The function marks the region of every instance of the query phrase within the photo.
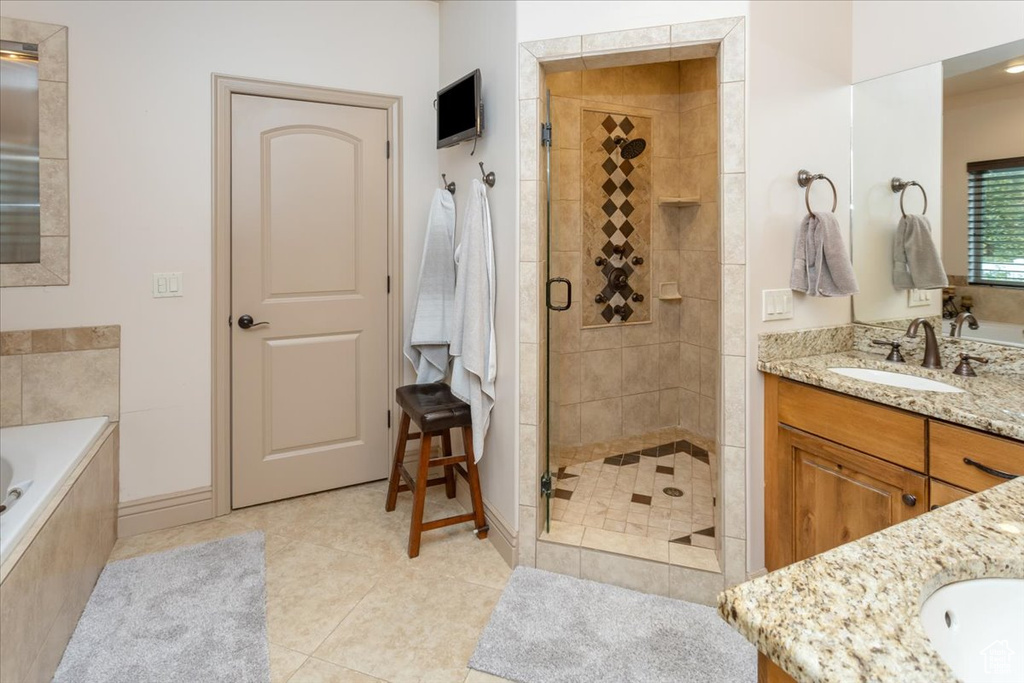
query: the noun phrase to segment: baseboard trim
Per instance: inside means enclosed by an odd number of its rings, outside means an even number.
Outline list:
[[[516,567],[518,552],[517,535],[505,519],[484,499],[483,503],[486,519],[489,526],[488,539],[510,567]],[[456,477],[457,487],[456,486],[457,499],[468,512],[472,509],[471,498],[468,484],[460,477]]]
[[[212,488],[208,486],[194,489],[149,497],[120,503],[118,511],[118,538],[124,538],[147,532],[164,529],[214,518]]]

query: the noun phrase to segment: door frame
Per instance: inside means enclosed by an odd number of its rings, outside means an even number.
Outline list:
[[[226,324],[231,311],[231,95],[239,94],[386,110],[390,153],[388,161],[388,273],[391,279],[391,291],[388,300],[388,377],[389,395],[393,397],[401,375],[402,285],[402,97],[232,76],[214,73],[212,78],[213,121],[212,136],[212,234],[211,379],[211,483],[214,517],[231,513],[231,328]],[[389,456],[394,440],[394,427],[388,429]],[[396,410],[392,399],[391,410]]]

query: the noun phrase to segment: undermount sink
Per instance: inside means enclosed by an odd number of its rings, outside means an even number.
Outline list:
[[[938,381],[906,374],[862,368],[830,368],[829,371],[854,379],[907,389],[925,391],[952,393],[961,393],[963,389]]]
[[[937,590],[922,605],[920,616],[925,631],[934,648],[959,679],[973,683],[1018,683],[1024,680],[1024,579],[1010,578],[982,578],[949,584]]]

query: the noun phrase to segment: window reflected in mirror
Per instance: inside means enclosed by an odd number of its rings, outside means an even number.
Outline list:
[[[38,45],[0,41],[0,263],[38,263],[40,259],[40,230]]]

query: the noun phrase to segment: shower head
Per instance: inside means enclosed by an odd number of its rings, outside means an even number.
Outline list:
[[[642,138],[638,138],[633,140],[620,136],[616,136],[613,141],[618,146],[623,159],[633,159],[642,154],[646,147],[646,140]]]

